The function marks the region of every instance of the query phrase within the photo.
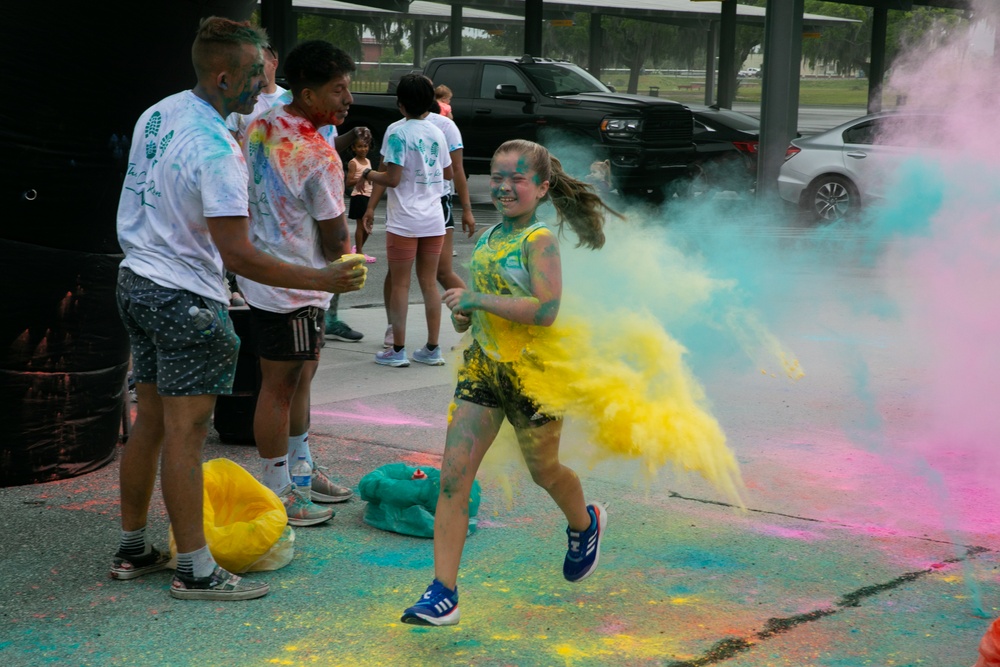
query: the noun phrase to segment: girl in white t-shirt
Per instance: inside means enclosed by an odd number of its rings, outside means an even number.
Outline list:
[[[361,179],[373,182],[374,188],[362,224],[368,227],[374,218],[374,211],[382,193],[388,189],[388,201],[386,217],[389,297],[387,307],[391,330],[386,337],[386,349],[376,354],[375,363],[395,367],[408,366],[410,361],[405,349],[406,321],[412,266],[416,265],[417,278],[423,296],[427,326],[427,344],[413,353],[412,360],[429,365],[444,365],[444,360],[438,345],[441,313],[441,300],[436,281],[438,263],[445,235],[445,222],[440,200],[445,192],[445,182],[453,178],[448,142],[440,129],[426,119],[434,97],[433,85],[426,77],[416,74],[402,76],[397,86],[397,103],[405,118],[389,126],[382,143],[383,171],[363,170]]]

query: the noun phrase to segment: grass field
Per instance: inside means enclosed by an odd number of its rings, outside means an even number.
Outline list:
[[[800,106],[867,106],[868,80],[853,78],[802,78],[800,82]],[[639,77],[638,94],[655,94],[661,97],[685,103],[704,104],[704,82],[702,78],[655,75],[644,75]],[[735,101],[745,103],[759,102],[761,95],[761,79],[749,78],[739,80]],[[356,92],[386,92],[387,82],[380,80],[369,81],[360,73],[352,82],[352,89]],[[619,93],[627,90],[627,74],[609,74],[602,77],[603,82],[613,85]],[[896,106],[896,93],[888,89],[883,95],[883,106],[887,108]]]
[[[845,79],[800,79],[800,106],[863,106],[867,105],[868,87],[868,80],[855,78]],[[640,75],[637,93],[642,94],[650,94],[653,87],[658,88],[658,96],[689,103],[704,103],[703,81],[697,78],[675,77],[656,75]],[[761,79],[740,79],[736,94],[736,101],[750,103],[759,102],[761,94]],[[615,87],[617,91],[624,92],[627,88],[627,77],[623,75],[610,75],[601,79]],[[886,106],[893,106],[895,99],[895,94],[888,90],[883,96]]]

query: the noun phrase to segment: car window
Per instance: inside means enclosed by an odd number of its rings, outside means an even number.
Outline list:
[[[591,92],[610,92],[605,86],[586,71],[574,65],[559,63],[534,63],[522,65],[523,70],[541,92],[547,96],[570,95]]]
[[[713,116],[717,123],[733,129],[751,132],[759,132],[760,128],[760,123],[758,119],[748,115],[724,109],[719,109]]]
[[[851,127],[844,131],[842,136],[845,144],[874,144],[878,128],[875,120],[870,120]]]
[[[514,85],[519,93],[526,93],[530,92],[523,78],[515,69],[502,65],[492,64],[486,63],[483,68],[482,80],[480,90],[480,97],[488,99],[494,99],[497,85]]]
[[[473,97],[473,83],[477,67],[476,63],[442,63],[436,68],[433,82],[435,86],[444,84],[450,88],[454,98],[468,98]]]
[[[941,127],[941,119],[931,115],[923,116],[917,115],[875,117],[845,130],[842,136],[845,144],[898,146],[897,147],[922,147],[938,144]]]

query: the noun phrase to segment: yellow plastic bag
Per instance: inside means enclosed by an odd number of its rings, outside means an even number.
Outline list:
[[[213,556],[219,565],[233,573],[277,569],[289,563],[294,551],[294,534],[287,524],[287,514],[281,501],[274,492],[261,484],[247,471],[231,460],[220,458],[203,463],[204,487],[204,514],[203,518],[206,541]],[[170,536],[170,552],[176,556],[176,545],[171,527]]]

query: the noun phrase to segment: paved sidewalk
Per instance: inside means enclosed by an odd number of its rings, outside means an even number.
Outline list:
[[[463,613],[459,627],[427,630],[398,623],[400,612],[421,594],[432,575],[432,542],[378,531],[362,523],[363,503],[356,499],[342,506],[331,524],[296,530],[296,556],[285,569],[254,575],[271,583],[272,593],[259,601],[225,604],[176,601],[168,597],[169,572],[125,582],[109,580],[108,567],[118,531],[117,464],[88,475],[50,484],[0,489],[0,629],[0,659],[5,667],[48,665],[608,665],[839,665],[971,665],[987,621],[972,615],[967,581],[993,579],[998,554],[914,535],[881,533],[789,513],[753,510],[741,512],[721,504],[709,489],[682,479],[641,487],[627,465],[581,470],[588,496],[610,502],[610,523],[598,573],[579,585],[567,584],[559,571],[565,547],[564,525],[557,509],[523,474],[512,474],[513,500],[508,500],[495,465],[485,473],[479,532],[469,539],[460,585]],[[359,344],[329,343],[315,384],[313,444],[317,457],[351,485],[376,466],[395,461],[436,465],[442,448],[454,366],[385,368],[371,362],[384,329],[379,308],[357,308],[346,313],[367,338]],[[212,437],[205,457],[227,457],[258,473],[254,448],[220,443]],[[157,491],[150,524],[155,544],[166,545],[166,517]],[[416,304],[410,312],[410,332],[422,331],[422,307]],[[458,340],[453,331],[441,338],[447,350]],[[995,601],[995,585],[981,592]]]

